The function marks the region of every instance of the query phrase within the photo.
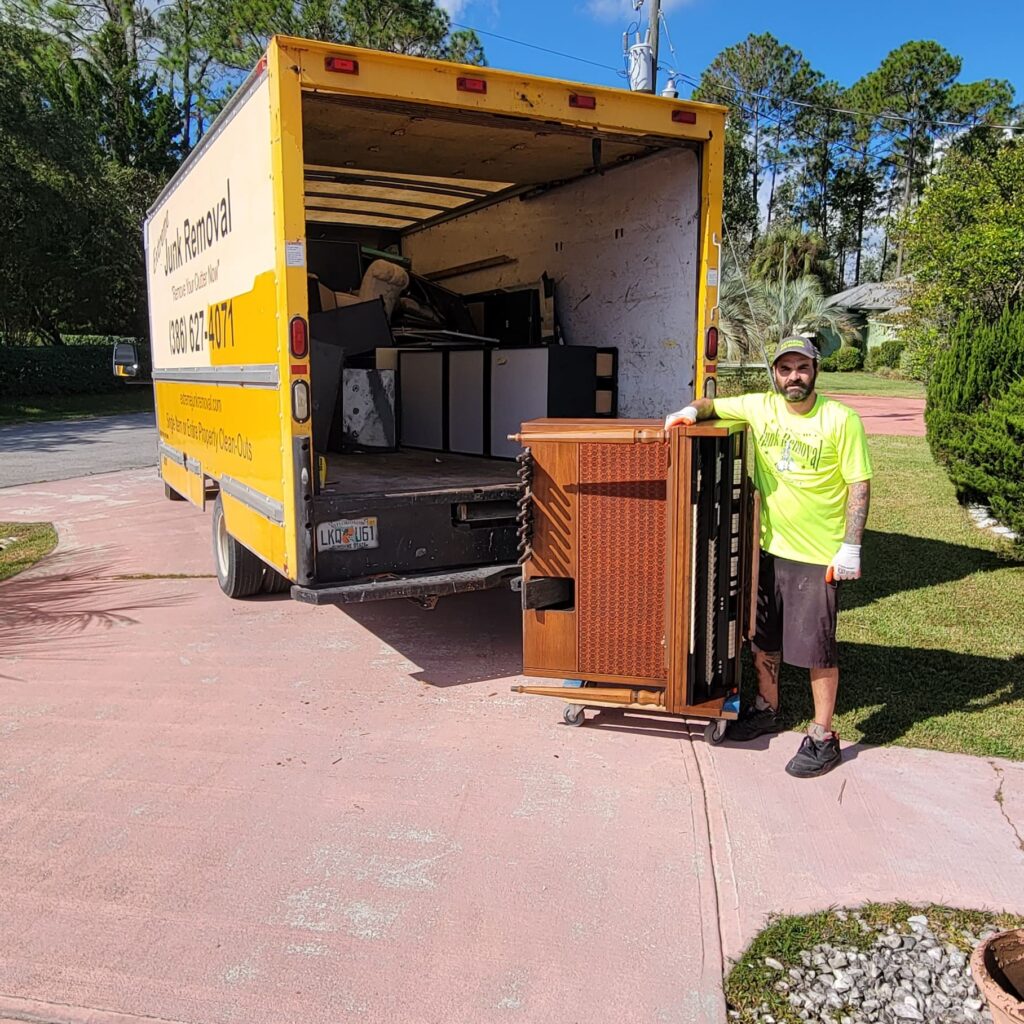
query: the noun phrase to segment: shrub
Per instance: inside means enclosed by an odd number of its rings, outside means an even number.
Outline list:
[[[850,372],[862,369],[864,358],[863,353],[857,348],[848,345],[844,345],[821,362],[821,370],[828,372]]]
[[[900,364],[900,359],[907,345],[904,341],[896,339],[890,339],[869,350],[865,360],[865,370],[875,371],[881,368],[896,369]]]
[[[926,414],[927,436],[936,460],[945,466],[960,498],[988,503],[998,518],[1024,537],[1024,483],[1020,469],[1024,463],[1024,309],[1013,312],[1007,309],[994,323],[986,323],[973,315],[964,316],[954,327],[948,348],[939,352],[928,383]]]
[[[47,396],[110,393],[124,386],[124,381],[114,377],[112,370],[112,345],[77,345],[65,347],[18,347],[0,346],[0,397]],[[149,365],[148,352],[144,346],[139,346],[140,371],[143,376],[148,375]]]
[[[899,369],[903,376],[923,383],[927,383],[938,355],[945,348],[945,343],[933,325],[906,332],[903,339],[906,346],[900,358]]]
[[[717,377],[718,383],[718,397],[732,397],[753,392],[764,392],[771,389],[771,381],[766,368],[762,365],[751,364],[732,367],[720,366]]]

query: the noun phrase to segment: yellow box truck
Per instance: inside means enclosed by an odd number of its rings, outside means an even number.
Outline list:
[[[290,586],[292,597],[312,603],[341,603],[403,596],[431,602],[441,595],[499,585],[518,576],[517,503],[526,484],[503,439],[524,420],[571,407],[581,386],[596,413],[659,417],[693,393],[714,394],[725,111],[720,107],[507,72],[276,36],[266,54],[152,206],[144,227],[160,469],[168,497],[212,506],[213,557],[222,590],[233,598]],[[354,366],[383,435],[372,445],[338,443],[343,367]],[[594,386],[594,351],[616,365],[607,395]],[[133,374],[131,350],[115,351],[115,372]],[[396,329],[396,309],[416,328]],[[484,436],[459,448],[454,436]]]

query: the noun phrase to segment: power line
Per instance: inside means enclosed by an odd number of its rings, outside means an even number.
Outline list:
[[[781,97],[773,97],[736,86],[730,86],[727,91],[746,94],[758,100],[778,104],[789,104],[808,109],[841,114],[873,120],[889,120],[911,125],[962,128],[982,128],[998,130],[1024,131],[1024,125],[1017,125],[980,122],[964,122],[942,119],[919,119],[908,116],[889,113],[877,113]],[[452,26],[521,46],[607,70],[621,76],[622,72],[615,67],[567,53],[453,21]],[[700,84],[691,77],[672,69],[668,69],[674,76],[694,85]],[[664,13],[660,16],[674,57],[676,56]]]
[[[468,25],[452,21],[450,24],[454,27],[474,32],[481,35],[493,37],[510,43],[593,66],[614,72],[618,75],[622,74],[620,69],[571,54],[566,53],[521,40],[516,39],[493,32],[479,29]]]

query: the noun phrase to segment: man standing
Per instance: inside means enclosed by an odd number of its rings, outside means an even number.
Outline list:
[[[753,705],[728,727],[727,737],[742,741],[782,730],[778,719],[780,662],[809,669],[815,714],[799,749],[785,770],[798,778],[818,777],[834,768],[842,760],[837,735],[831,730],[838,686],[836,630],[838,581],[861,577],[861,543],[868,512],[872,469],[860,417],[846,406],[815,393],[819,352],[809,340],[791,336],[780,343],[771,362],[777,393],[749,394],[736,398],[700,399],[666,418],[666,427],[714,417],[747,421],[755,447],[754,483],[761,495],[760,554],[756,629],[752,644],[758,691]]]

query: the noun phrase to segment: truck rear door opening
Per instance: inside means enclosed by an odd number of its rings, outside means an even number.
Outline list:
[[[291,581],[295,598],[313,603],[341,603],[395,596],[432,597],[497,584],[519,574],[520,542],[517,506],[529,481],[512,435],[536,418],[659,417],[688,393],[714,388],[714,361],[705,358],[703,335],[715,318],[721,193],[722,108],[300,40],[276,38],[268,55],[154,206],[146,228],[163,477],[171,489],[202,505],[212,484],[218,495],[221,561],[256,559],[276,581]],[[234,574],[233,597],[261,584],[252,563]]]

